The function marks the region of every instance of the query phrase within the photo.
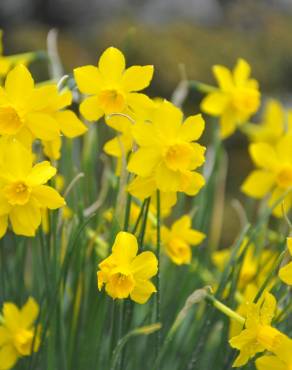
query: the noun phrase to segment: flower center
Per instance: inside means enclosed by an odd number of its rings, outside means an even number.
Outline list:
[[[24,329],[21,329],[15,334],[14,339],[14,345],[18,352],[23,356],[30,355],[32,349],[32,345],[33,337],[34,335],[32,331]]]
[[[4,187],[4,193],[8,201],[11,205],[23,205],[28,202],[30,195],[31,189],[23,182],[19,181],[8,185]]]
[[[112,297],[121,299],[126,298],[127,298],[133,289],[135,284],[132,274],[124,274],[119,272],[110,276],[107,284],[107,288],[111,293]]]
[[[0,107],[0,134],[3,135],[11,135],[16,134],[19,129],[22,125],[22,121],[17,112],[13,107],[9,106],[2,106],[4,107]]]
[[[280,343],[283,336],[283,334],[276,329],[268,325],[260,325],[258,329],[257,336],[257,341],[262,345],[268,350],[271,351]]]
[[[174,171],[181,170],[187,170],[189,167],[191,162],[192,156],[193,151],[191,145],[187,143],[176,143],[176,144],[169,146],[166,151],[164,157],[166,164],[168,168]]]
[[[120,112],[124,110],[125,106],[125,99],[122,93],[115,89],[109,89],[101,91],[98,97],[99,103],[102,107],[106,113]]]
[[[245,114],[249,114],[254,113],[257,109],[259,105],[259,94],[257,90],[247,89],[238,89],[234,92],[232,100],[233,107],[234,106],[240,113]]]
[[[183,264],[187,264],[191,262],[191,250],[188,244],[186,243],[182,240],[178,238],[172,238],[166,246],[166,250],[170,257],[175,263],[179,265]]]
[[[285,188],[292,186],[292,167],[291,165],[287,165],[289,166],[286,166],[278,173],[277,178],[277,182],[280,187]]]

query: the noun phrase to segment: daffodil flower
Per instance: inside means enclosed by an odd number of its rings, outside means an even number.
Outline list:
[[[202,175],[194,171],[204,163],[205,159],[205,147],[193,142],[199,139],[204,129],[204,122],[201,115],[190,116],[183,122],[183,115],[180,109],[165,100],[154,112],[151,122],[142,122],[138,123],[133,126],[133,134],[135,141],[139,146],[138,150],[131,155],[128,165],[128,170],[138,176],[130,186],[130,190],[136,187],[142,188],[144,182],[145,190],[148,194],[153,194],[157,189],[167,193],[183,192],[189,195],[193,195],[197,194],[205,182]]]
[[[146,88],[150,84],[153,74],[153,66],[149,65],[145,66],[133,66],[126,69],[126,65],[125,58],[122,52],[116,48],[110,47],[104,51],[99,60],[98,67],[91,65],[84,66],[74,69],[74,76],[78,87],[81,93],[88,95],[80,105],[80,112],[88,121],[96,121],[104,115],[115,113],[123,113],[139,104],[143,99],[148,100],[147,96],[136,92]]]
[[[213,92],[209,93],[202,101],[201,106],[202,111],[212,116],[220,117],[219,123],[220,125],[220,134],[222,138],[227,138],[235,132],[236,128],[242,125],[250,118],[252,114],[256,113],[260,104],[260,94],[257,81],[253,79],[250,79],[251,70],[249,64],[244,59],[239,59],[233,71],[228,70],[225,66],[217,65],[213,66],[213,72],[219,86],[219,88]]]
[[[14,136],[26,146],[31,146],[33,139],[40,139],[47,146],[54,142],[54,151],[47,150],[47,154],[56,159],[59,157],[59,153],[61,140],[61,134],[71,138],[81,135],[86,132],[87,128],[77,117],[75,113],[68,109],[63,109],[71,104],[72,98],[72,94],[69,90],[59,93],[56,84],[49,84],[39,87],[35,87],[34,81],[28,69],[23,65],[18,65],[8,73],[5,82],[5,86],[0,88],[0,135],[7,136]]]
[[[276,355],[266,355],[261,357],[256,360],[256,366],[257,370],[292,370],[292,360],[291,356],[292,348],[292,340],[286,336],[282,336],[278,341],[274,347],[272,352]]]
[[[8,370],[13,368],[17,362],[19,358],[26,356],[30,356],[33,352],[37,352],[40,345],[40,327],[36,328],[34,327],[34,323],[39,314],[39,307],[36,301],[30,297],[22,308],[19,309],[16,305],[10,302],[5,302],[3,306],[3,314],[0,326],[0,370]]]
[[[157,274],[158,261],[154,253],[147,251],[137,255],[138,249],[138,245],[136,237],[132,234],[127,232],[119,232],[116,237],[112,250],[112,254],[99,264],[99,271],[97,272],[98,286],[100,291],[105,284],[105,289],[108,295],[115,299],[124,299],[129,297],[134,301],[138,303],[143,304],[148,301],[151,295],[157,291],[150,279]]]
[[[265,350],[273,351],[274,348],[284,335],[279,331],[270,325],[276,309],[276,301],[273,295],[265,291],[264,300],[260,300],[256,303],[250,303],[247,309],[247,316],[245,324],[245,327],[240,334],[230,339],[229,344],[230,342],[231,347],[238,349],[240,352],[233,365],[233,367],[240,367],[245,365],[249,359],[253,358],[256,354]]]
[[[165,226],[162,227],[161,232],[161,236],[163,245],[166,253],[174,263],[178,265],[185,264],[190,264],[192,256],[191,246],[198,245],[202,242],[205,237],[205,234],[191,228],[191,219],[188,215],[184,215],[172,224],[171,228],[169,229]]]
[[[284,135],[274,146],[266,143],[254,143],[250,144],[249,149],[250,154],[253,161],[258,168],[251,173],[244,182],[241,187],[241,190],[247,195],[253,198],[260,199],[268,195],[269,195],[268,205],[271,206],[284,195],[284,194],[292,185],[292,135]],[[284,200],[285,211],[288,212],[291,206],[292,200],[292,194],[288,193]],[[282,217],[282,211],[281,204],[274,208],[273,213],[276,217]]]
[[[14,233],[27,236],[34,236],[38,227],[41,222],[41,208],[57,209],[65,205],[65,201],[56,190],[44,184],[56,174],[56,169],[50,165],[49,161],[40,162],[33,166],[33,162],[32,153],[26,149],[23,145],[14,139],[10,139],[1,138],[0,147],[2,155],[0,159],[0,238],[5,234],[8,226],[8,219],[10,222]]]

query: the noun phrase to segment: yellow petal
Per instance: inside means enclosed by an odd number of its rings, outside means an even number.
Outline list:
[[[83,93],[86,94],[97,94],[103,86],[104,82],[100,72],[97,67],[90,65],[86,65],[88,66],[79,67],[74,69],[74,77],[79,90]]]
[[[217,92],[213,92],[207,95],[202,101],[200,106],[202,111],[206,113],[214,116],[218,116],[222,114],[226,108],[227,104],[228,104],[229,100],[228,96],[224,93],[223,93],[219,91]]]
[[[101,74],[105,81],[110,82],[117,82],[121,80],[123,72],[125,68],[125,60],[124,56],[121,51],[113,47],[109,47],[104,51],[99,60],[98,66]]]
[[[33,324],[37,318],[39,314],[39,306],[35,300],[31,297],[29,297],[27,301],[20,311],[21,321],[22,328],[26,328],[29,329]]]
[[[61,136],[60,136],[54,140],[50,141],[42,141],[43,146],[45,155],[52,160],[56,160],[60,159],[61,153],[61,149],[62,143]]]
[[[150,148],[141,148],[134,152],[131,156],[128,165],[128,171],[136,174],[143,177],[147,177],[151,175],[155,167],[158,163],[160,159],[160,153],[155,150],[156,149]]]
[[[105,143],[104,148],[103,148],[106,153],[112,156],[114,156],[119,158],[123,156],[126,156],[129,151],[131,150],[133,143],[133,142],[132,138],[127,135],[118,135],[118,136],[112,139]]]
[[[158,139],[155,133],[154,126],[148,122],[149,123],[143,122],[138,122],[133,125],[132,126],[132,133],[134,138],[136,142],[139,146],[150,146],[159,145],[159,137]]]
[[[58,89],[56,84],[49,84],[47,85],[35,88],[29,100],[28,106],[30,111],[40,111],[50,107],[58,100]]]
[[[147,302],[152,294],[157,291],[153,283],[149,281],[145,280],[142,280],[137,282],[135,287],[133,291],[130,294],[131,299],[136,302],[140,304],[143,304]]]
[[[181,127],[179,135],[179,138],[185,141],[189,142],[198,140],[201,136],[204,130],[205,126],[205,122],[201,114],[191,116],[186,119]]]
[[[157,186],[158,189],[164,192],[175,192],[179,190],[180,184],[180,174],[179,172],[168,169],[164,163],[161,163],[156,169],[155,173],[155,177]]]
[[[234,81],[237,86],[244,86],[250,75],[251,69],[248,63],[243,59],[238,59],[237,63],[234,69]]]
[[[262,170],[256,170],[251,172],[251,173],[244,182],[241,187],[241,191],[245,193],[247,195],[251,197],[259,199],[264,197],[271,189],[275,182],[275,175],[272,173]]]
[[[32,187],[33,187],[44,184],[56,174],[56,168],[54,168],[48,161],[44,161],[42,162],[37,164],[33,167],[28,176],[27,179],[28,184]]]
[[[272,170],[276,167],[278,162],[276,154],[274,147],[266,143],[252,143],[249,147],[249,152],[253,161],[254,161],[255,165],[261,168]]]
[[[156,257],[154,253],[149,251],[145,252],[143,252],[136,257],[135,258],[132,262],[130,267],[131,271],[133,274],[135,279],[140,279],[144,280],[145,279],[147,280],[156,275],[158,270],[158,262]]]
[[[133,66],[127,69],[124,73],[122,77],[122,84],[125,90],[130,92],[133,91],[139,91],[149,86],[153,76],[154,69],[152,65],[149,65],[145,66]]]
[[[128,264],[132,262],[136,255],[138,250],[138,245],[136,237],[132,234],[127,232],[120,231],[116,236],[114,244],[112,248],[112,254],[114,258],[119,262],[116,263],[121,264]]]
[[[155,104],[147,95],[140,93],[131,92],[126,95],[127,97],[127,101],[128,105],[131,109],[138,117],[149,118],[155,108]]]
[[[274,206],[274,204],[280,200],[280,198],[282,198],[285,191],[285,190],[282,189],[278,187],[276,188],[275,188],[268,202],[269,207],[273,207],[273,215],[277,217],[283,217],[283,207],[286,214],[288,214],[289,211],[292,204],[292,195],[288,194],[282,201],[282,202],[275,207]]]
[[[156,183],[153,177],[145,178],[140,177],[136,177],[135,179],[131,181],[127,188],[130,194],[142,200],[147,198],[153,195],[153,194],[156,190]]]
[[[69,110],[65,110],[56,113],[55,116],[56,119],[59,123],[60,128],[62,132],[65,136],[70,138],[74,138],[83,134],[87,131],[87,128],[80,119],[79,120],[75,113]]]
[[[292,285],[292,262],[290,262],[290,263],[281,268],[280,268],[279,272],[279,276],[282,281],[289,285]]]
[[[10,333],[8,329],[6,327],[2,326],[0,326],[0,348],[4,345],[8,343],[9,342],[11,337],[10,338]]]
[[[260,320],[262,325],[270,325],[273,317],[274,316],[277,304],[275,297],[270,293],[268,292],[266,292],[264,296],[264,301],[260,310]]]
[[[287,366],[278,358],[275,356],[270,355],[266,355],[259,358],[255,361],[257,370],[287,370]]]
[[[9,216],[12,226],[14,233],[18,235],[31,236],[35,236],[36,231],[39,226],[41,222],[41,213],[39,208],[35,201],[32,198],[28,203],[22,206],[15,206],[11,211]]]
[[[205,184],[205,179],[200,173],[188,171],[186,172],[181,174],[179,191],[185,192],[188,195],[193,196],[197,194]]]
[[[11,207],[8,202],[6,197],[4,195],[2,190],[0,193],[0,216],[1,216],[5,215],[9,213]]]
[[[8,74],[6,78],[5,85],[5,89],[8,95],[12,102],[17,103],[21,107],[23,107],[23,102],[29,98],[33,91],[34,86],[34,82],[32,77],[30,73],[27,68],[23,65],[18,65],[11,70]]]
[[[276,149],[279,157],[279,160],[283,162],[287,162],[291,164],[289,165],[292,165],[292,135],[287,135],[278,141]]]
[[[24,147],[21,143],[14,139],[8,140],[5,144],[3,148],[3,168],[14,177],[18,179],[26,177],[30,171],[32,167],[32,153]]]
[[[6,215],[2,216],[0,216],[0,238],[2,238],[5,234],[7,230],[8,226],[8,216]]]
[[[165,100],[155,111],[153,114],[153,123],[159,137],[162,142],[166,140],[172,140],[177,139],[180,131],[183,115],[182,111],[171,103]]]
[[[16,351],[12,345],[6,345],[0,348],[0,369],[3,370],[7,370],[12,369],[15,365],[17,361],[18,357],[18,355]]]
[[[233,111],[229,109],[227,109],[222,115],[219,122],[220,126],[220,135],[222,139],[225,139],[230,136],[235,132],[237,126],[236,125],[236,118]]]
[[[31,113],[27,115],[26,122],[27,126],[36,138],[48,141],[56,139],[60,134],[60,126],[58,122],[50,114],[35,112],[37,113]]]
[[[6,302],[3,306],[3,315],[5,323],[6,328],[13,332],[19,328],[21,323],[21,319],[20,312],[18,308],[15,304],[10,302]]]
[[[287,237],[287,246],[291,256],[292,256],[292,237]]]
[[[225,91],[228,91],[233,88],[233,81],[231,73],[226,67],[219,65],[215,65],[212,69],[215,77],[220,88]]]
[[[32,195],[40,204],[43,207],[51,209],[56,209],[61,207],[65,205],[65,201],[56,190],[48,186],[45,185],[41,185],[36,187],[32,189]]]
[[[96,121],[100,119],[104,114],[103,110],[99,107],[99,104],[98,99],[95,95],[90,97],[86,98],[80,105],[79,109],[84,118],[90,121]]]

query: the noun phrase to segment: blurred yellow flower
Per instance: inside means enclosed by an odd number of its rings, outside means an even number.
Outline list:
[[[104,115],[126,112],[140,103],[144,97],[147,102],[147,96],[136,92],[149,86],[153,75],[153,66],[149,65],[145,66],[133,66],[126,69],[126,64],[124,56],[121,51],[114,47],[110,47],[105,50],[101,56],[98,63],[98,67],[91,65],[80,67],[74,69],[74,76],[78,87],[81,93],[88,95],[80,105],[80,112],[88,121],[96,121]]]
[[[254,164],[259,168],[251,172],[240,188],[247,195],[253,198],[260,199],[271,193],[268,203],[271,207],[292,185],[292,135],[285,135],[273,146],[266,143],[252,143],[249,147],[249,151]],[[284,204],[286,212],[288,212],[291,206],[292,198],[292,194],[290,193],[284,198]],[[273,214],[278,217],[282,217],[282,212],[281,203],[273,210]]]
[[[279,273],[279,278],[284,282],[289,285],[292,285],[292,262],[289,262],[288,264],[280,268]],[[290,256],[292,256],[292,237],[288,237],[287,240],[287,246],[290,253]]]
[[[166,253],[174,263],[178,265],[185,264],[190,264],[192,256],[191,246],[197,245],[201,243],[205,238],[205,234],[191,228],[191,219],[188,215],[184,215],[172,224],[171,228],[169,230],[166,226],[162,226],[161,231],[161,237],[164,248]]]
[[[28,236],[34,236],[38,227],[41,222],[41,208],[57,209],[65,205],[65,201],[56,190],[44,184],[56,174],[56,169],[50,165],[49,161],[44,161],[33,166],[32,153],[25,148],[24,146],[14,139],[8,139],[2,138],[0,145],[0,150],[1,154],[0,161],[0,238],[5,234],[8,226],[8,219],[10,220],[13,230],[16,234]]]
[[[18,65],[8,73],[5,83],[5,87],[0,87],[0,135],[7,136],[14,136],[26,146],[30,146],[34,138],[40,139],[47,146],[57,142],[59,146],[55,151],[47,151],[46,154],[54,159],[59,156],[61,134],[71,138],[81,135],[87,130],[86,126],[82,123],[72,111],[64,108],[71,104],[72,98],[72,94],[69,90],[59,93],[56,84],[50,84],[39,87],[35,87],[33,78],[27,68],[23,65]]]
[[[286,115],[283,107],[280,102],[271,98],[266,104],[261,123],[257,124],[249,123],[245,124],[242,128],[242,131],[248,136],[251,141],[256,142],[265,142],[271,144],[275,144],[287,131],[292,132],[292,111],[288,112],[288,126],[286,123]]]
[[[276,254],[269,250],[264,250],[258,255],[256,255],[256,249],[254,244],[250,244],[245,254],[241,267],[241,269],[238,281],[238,288],[241,289],[245,288],[247,284],[252,282],[258,286],[260,285],[266,277],[272,267],[276,257]],[[221,272],[228,262],[230,258],[232,252],[231,248],[226,248],[213,252],[211,257],[214,264]],[[240,253],[242,252],[248,242],[248,239],[245,239],[240,247]]]
[[[204,129],[204,121],[200,115],[191,116],[183,122],[183,115],[180,109],[165,100],[155,111],[152,118],[152,122],[143,122],[136,123],[133,127],[133,135],[136,142],[139,146],[138,150],[131,155],[128,165],[128,170],[143,179],[148,181],[147,191],[151,193],[158,189],[164,192],[183,192],[189,195],[193,195],[197,194],[205,182],[202,175],[193,171],[204,163],[205,159],[205,147],[192,142],[199,139]]]
[[[15,304],[8,302],[4,303],[3,308],[3,315],[0,321],[0,370],[8,370],[14,367],[19,358],[31,355],[32,352],[37,352],[40,345],[40,327],[36,328],[33,325],[39,314],[39,307],[36,301],[31,296],[20,310]]]
[[[277,356],[270,355],[266,355],[261,357],[256,360],[256,366],[257,370],[292,370],[292,360],[291,356],[292,350],[292,340],[284,335],[273,348],[273,352]]]
[[[105,283],[106,293],[113,298],[124,299],[129,297],[134,301],[140,304],[144,304],[156,290],[156,289],[150,279],[157,274],[158,266],[158,262],[154,253],[147,251],[137,255],[138,249],[138,245],[136,237],[132,234],[127,232],[119,232],[116,237],[112,250],[112,254],[99,264],[99,271],[97,272],[98,288],[100,291]]]
[[[257,81],[253,79],[250,79],[251,70],[249,64],[244,59],[239,59],[233,71],[232,72],[225,67],[220,65],[215,65],[213,68],[213,72],[220,88],[210,93],[201,101],[201,107],[202,111],[213,116],[220,117],[219,123],[220,125],[220,134],[222,138],[226,138],[233,134],[237,127],[241,126],[244,123],[258,110],[260,103],[260,94]]]
[[[284,335],[276,329],[270,326],[276,309],[276,301],[273,295],[265,291],[263,301],[262,299],[256,303],[250,303],[248,307],[245,328],[238,336],[231,338],[229,342],[232,347],[238,349],[240,353],[233,364],[233,367],[239,367],[243,366],[258,353],[267,350],[272,351],[277,343]]]

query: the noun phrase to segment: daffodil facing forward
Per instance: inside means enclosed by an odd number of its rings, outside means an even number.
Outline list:
[[[0,370],[8,370],[13,368],[17,362],[19,358],[26,356],[30,356],[33,352],[37,352],[40,345],[40,327],[36,328],[33,326],[39,314],[39,307],[37,303],[33,298],[29,298],[23,307],[19,309],[15,304],[8,302],[4,303],[3,308],[2,316],[0,316]]]
[[[147,100],[146,96],[136,92],[146,88],[150,84],[153,74],[153,66],[149,65],[143,66],[133,66],[126,69],[126,65],[125,58],[122,52],[116,48],[110,47],[104,51],[99,60],[98,67],[91,65],[81,67],[74,69],[74,76],[78,87],[81,93],[88,95],[80,105],[80,112],[88,121],[96,121],[104,115],[115,113],[123,113],[140,102],[143,97]]]
[[[72,94],[69,90],[59,93],[56,84],[49,84],[39,87],[35,87],[33,78],[27,68],[23,65],[18,65],[8,73],[4,87],[0,87],[0,135],[5,136],[14,136],[25,145],[29,147],[34,139],[41,139],[45,146],[46,154],[54,159],[58,159],[60,146],[61,134],[71,138],[81,135],[87,130],[86,126],[78,119],[74,112],[68,109],[63,109],[71,104],[72,98]],[[47,149],[54,144],[54,151]]]
[[[253,198],[260,199],[268,195],[269,195],[268,206],[273,206],[275,202],[279,201],[282,196],[292,187],[292,135],[284,135],[274,146],[266,143],[253,143],[249,146],[249,150],[252,160],[258,168],[251,173],[244,182],[241,189],[245,194]],[[292,200],[292,194],[288,192],[288,194],[283,198],[285,212],[288,212],[291,206]],[[278,217],[282,217],[282,208],[280,204],[273,209],[273,214]]]
[[[253,79],[250,79],[251,70],[249,64],[244,59],[239,59],[233,71],[228,70],[226,67],[220,65],[216,65],[212,68],[219,87],[207,95],[203,100],[201,104],[202,111],[212,116],[220,117],[219,123],[220,125],[220,134],[222,138],[226,138],[233,134],[237,127],[242,125],[258,110],[260,103],[260,94],[257,81]]]
[[[119,232],[116,237],[112,250],[112,254],[99,264],[99,271],[97,272],[98,286],[100,291],[105,284],[105,289],[108,295],[115,299],[124,299],[129,297],[134,301],[140,304],[144,304],[156,290],[156,289],[150,279],[157,274],[158,262],[154,253],[147,251],[137,255],[138,249],[138,245],[136,237],[132,234],[127,232]]]
[[[174,263],[178,265],[185,264],[190,264],[192,256],[191,246],[199,245],[203,240],[206,236],[204,234],[198,231],[191,228],[191,219],[187,214],[175,221],[169,230],[166,226],[162,227],[161,231],[161,235],[164,248],[166,253]]]
[[[144,122],[136,123],[133,127],[133,135],[134,139],[139,146],[138,150],[131,155],[128,165],[128,170],[138,176],[134,181],[136,187],[141,186],[138,179],[142,179],[142,183],[145,181],[146,191],[151,194],[157,189],[166,193],[183,192],[189,195],[196,195],[205,183],[203,176],[197,172],[194,171],[203,164],[205,160],[205,147],[193,142],[200,138],[204,129],[204,121],[200,115],[190,116],[183,122],[183,115],[180,109],[165,100],[154,112],[151,122]],[[135,192],[133,182],[130,186],[131,190]]]
[[[56,209],[65,205],[65,201],[56,190],[49,186],[45,185],[47,181],[53,177],[56,173],[56,169],[50,165],[48,161],[41,162],[33,166],[33,160],[32,153],[26,149],[23,145],[14,139],[8,139],[2,138],[0,144],[0,150],[1,154],[0,163],[0,238],[6,233],[9,220],[15,234],[29,236],[34,236],[38,227],[41,222],[41,209],[47,208],[52,209]]]

